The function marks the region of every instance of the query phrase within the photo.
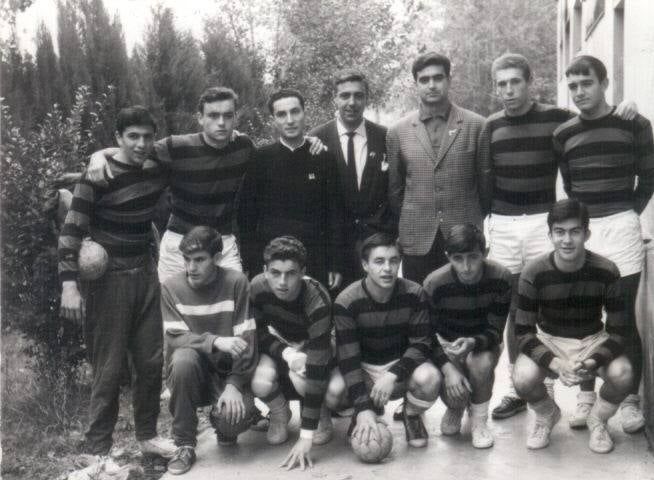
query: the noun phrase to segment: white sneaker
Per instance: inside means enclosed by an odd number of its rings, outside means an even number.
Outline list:
[[[568,421],[570,428],[577,429],[581,429],[586,428],[588,416],[596,400],[596,392],[579,392],[577,396],[577,404],[574,412],[569,416]]]
[[[640,399],[638,395],[631,394],[622,403],[620,409],[621,424],[624,432],[631,434],[636,433],[645,427],[645,420],[642,412],[640,408]]]
[[[459,433],[461,428],[462,418],[464,413],[464,409],[458,410],[454,410],[448,407],[441,421],[441,434],[448,436],[455,435]]]
[[[163,438],[159,436],[156,436],[150,439],[139,441],[138,444],[141,451],[144,455],[150,454],[151,455],[156,455],[170,460],[174,455],[177,448],[172,440]]]
[[[554,412],[550,415],[546,417],[541,417],[537,415],[534,422],[533,428],[526,442],[528,449],[541,449],[546,447],[549,445],[551,432],[554,426],[561,418],[561,410],[555,403],[554,408]]]
[[[608,432],[606,423],[595,421],[596,422],[590,421],[588,425],[589,431],[590,429],[589,445],[590,450],[596,453],[609,453],[613,448],[614,444]]]
[[[478,425],[474,425],[471,430],[472,438],[472,444],[474,448],[483,449],[492,447],[494,443],[494,439],[492,434],[486,423],[481,423],[481,421]]]

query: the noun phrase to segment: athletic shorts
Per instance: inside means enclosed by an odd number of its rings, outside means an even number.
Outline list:
[[[160,246],[158,268],[158,274],[159,282],[163,283],[166,279],[175,274],[185,270],[183,256],[179,248],[183,235],[167,230],[161,239]],[[220,267],[242,271],[242,265],[238,247],[235,236],[230,234],[222,236],[223,247],[222,256],[220,263]]]
[[[374,384],[400,360],[397,359],[383,365],[377,365],[361,362],[361,366],[364,373],[364,380],[369,393],[370,392]],[[407,382],[405,380],[400,382],[396,382],[395,386],[391,395],[391,399],[396,399],[401,397],[405,394]]]
[[[591,234],[585,245],[586,249],[590,250],[609,259],[616,264],[622,277],[641,272],[644,263],[645,253],[639,216],[632,209],[609,216],[596,218],[591,218],[589,227]]]
[[[519,274],[527,262],[553,249],[548,233],[547,213],[529,215],[511,216],[492,214],[488,218],[489,259],[496,261],[507,268],[513,274]]]
[[[572,362],[585,360],[604,342],[608,339],[609,335],[603,330],[595,334],[580,339],[555,336],[551,335],[539,330],[537,334],[537,338],[558,357],[564,360],[568,360]]]

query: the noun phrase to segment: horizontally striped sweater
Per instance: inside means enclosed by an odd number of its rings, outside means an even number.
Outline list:
[[[496,349],[502,341],[503,332],[511,300],[511,274],[507,269],[496,263],[489,260],[484,260],[482,277],[479,282],[473,285],[464,284],[458,278],[452,266],[448,264],[433,272],[426,278],[423,287],[428,300],[432,328],[447,341],[453,341],[461,337],[472,337],[475,341],[474,352]]]
[[[554,262],[554,252],[542,255],[527,264],[520,275],[518,290],[518,305],[515,330],[520,351],[532,358],[540,366],[547,369],[555,354],[536,337],[537,328],[553,336],[581,339],[605,329],[610,337],[589,357],[596,360],[599,366],[606,365],[622,352],[627,324],[625,307],[619,283],[620,275],[616,265],[607,259],[590,251],[586,251],[585,264],[576,272],[564,272],[558,269]],[[602,308],[606,311],[605,326],[602,322]]]
[[[641,115],[630,121],[622,119],[615,115],[615,106],[608,115],[594,120],[584,119],[578,116],[562,124],[554,133],[554,146],[567,195],[585,203],[588,207],[591,218],[602,217],[633,209],[638,213],[642,213],[654,191],[654,143],[651,123]]]
[[[224,269],[219,267],[216,278],[208,285],[198,288],[191,287],[184,272],[173,275],[162,284],[161,303],[163,320],[166,324],[167,364],[176,348],[190,348],[198,351],[209,362],[210,367],[226,378],[226,382],[233,385],[241,391],[250,389],[250,382],[258,361],[255,322],[249,311],[249,284],[244,274],[231,269]],[[248,349],[235,360],[229,354],[218,351],[212,346],[216,337],[242,337],[248,344]]]
[[[142,166],[129,165],[109,157],[108,164],[114,177],[110,179],[107,187],[99,187],[89,182],[84,175],[74,189],[73,198],[58,240],[59,276],[61,281],[78,280],[78,259],[82,238],[89,236],[105,248],[109,257],[108,270],[126,270],[146,265],[150,259],[150,242],[152,238],[151,224],[157,202],[166,185],[162,170],[153,160],[146,160]]]
[[[321,406],[324,400],[330,373],[329,369],[332,356],[331,342],[332,322],[332,308],[329,294],[320,283],[309,277],[303,277],[300,293],[295,301],[285,301],[277,298],[271,289],[264,274],[259,274],[251,281],[250,303],[253,315],[256,321],[258,332],[259,350],[280,362],[285,363],[281,352],[291,344],[300,344],[300,350],[306,354],[306,391],[301,413],[301,429],[314,430],[318,427]],[[269,329],[274,329],[274,335]]]

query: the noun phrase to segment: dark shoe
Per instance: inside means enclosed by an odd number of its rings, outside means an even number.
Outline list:
[[[509,396],[504,396],[500,404],[492,411],[492,419],[503,419],[508,418],[526,410],[527,406],[527,402],[520,398]]]
[[[216,432],[217,442],[219,446],[231,446],[236,445],[237,441],[237,436],[231,437],[233,436],[228,436],[224,434],[218,430],[216,430]]]
[[[257,407],[252,416],[251,422],[250,429],[254,431],[267,431],[270,425],[270,421],[269,414],[263,416],[261,412]]]
[[[404,401],[402,401],[396,408],[393,414],[393,420],[396,421],[402,421],[403,419]]]
[[[428,434],[420,415],[408,415],[403,411],[403,421],[405,429],[407,443],[412,447],[417,448],[427,447]]]
[[[195,462],[196,458],[194,448],[190,446],[182,446],[178,447],[172,459],[168,463],[167,468],[168,472],[174,475],[180,475],[189,471]]]

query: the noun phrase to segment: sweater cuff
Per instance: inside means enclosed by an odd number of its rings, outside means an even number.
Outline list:
[[[314,436],[314,430],[302,429],[301,428],[299,438],[304,439],[312,440]]]

